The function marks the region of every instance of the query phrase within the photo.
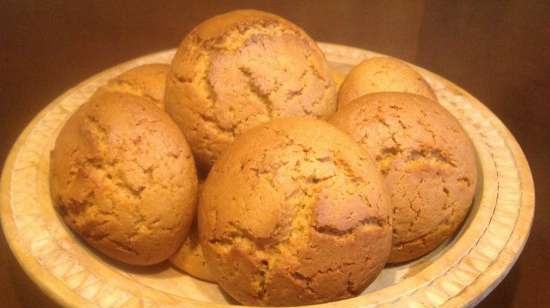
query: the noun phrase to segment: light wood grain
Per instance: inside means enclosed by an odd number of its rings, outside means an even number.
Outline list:
[[[95,89],[120,72],[144,63],[169,62],[173,54],[172,50],[150,55],[122,64],[92,77],[62,95],[37,115],[21,135],[11,151],[3,171],[0,193],[2,224],[9,246],[24,270],[45,293],[64,306],[134,307],[190,305],[209,307],[223,306],[228,300],[215,285],[196,280],[171,268],[166,264],[147,269],[140,269],[115,263],[100,256],[77,238],[61,221],[54,210],[49,195],[48,179],[49,153],[59,130],[70,115],[92,94]],[[359,297],[338,302],[341,307],[358,306],[468,306],[476,303],[489,293],[507,273],[521,252],[530,231],[534,209],[534,188],[528,164],[519,146],[508,130],[486,107],[465,91],[439,76],[418,68],[435,90],[441,104],[457,117],[473,141],[478,155],[481,172],[477,196],[472,210],[459,234],[429,255],[413,263],[385,269],[375,282]],[[377,54],[358,49],[328,44],[320,44],[334,70],[346,73],[352,65]]]

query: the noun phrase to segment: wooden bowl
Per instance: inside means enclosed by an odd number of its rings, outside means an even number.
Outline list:
[[[138,307],[180,306],[220,307],[227,303],[235,304],[215,285],[195,279],[172,268],[166,263],[148,268],[137,268],[116,263],[101,256],[83,242],[68,229],[55,212],[50,199],[48,179],[49,169],[49,154],[60,129],[71,114],[101,85],[114,76],[137,65],[155,62],[169,62],[174,53],[174,49],[142,57],[117,66],[92,77],[61,95],[36,116],[19,137],[9,155],[3,171],[1,185],[1,214],[3,230],[12,251],[26,273],[45,293],[63,306]],[[320,306],[362,307],[367,306],[429,307],[434,306],[471,306],[480,301],[503,279],[518,257],[528,237],[534,213],[534,186],[528,164],[520,147],[512,135],[495,115],[481,103],[462,89],[433,73],[417,68],[434,89],[441,104],[457,117],[474,143],[478,156],[480,175],[478,191],[471,212],[459,233],[432,253],[414,262],[384,269],[378,278],[361,296]],[[368,51],[342,46],[320,43],[321,47],[335,71],[344,74],[362,59],[378,55]]]

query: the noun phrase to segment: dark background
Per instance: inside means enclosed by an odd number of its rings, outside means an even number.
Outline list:
[[[505,123],[519,141],[530,163],[536,186],[536,214],[530,238],[519,260],[506,278],[479,306],[484,307],[548,307],[550,303],[550,213],[549,205],[550,138],[550,1],[263,1],[89,1],[5,1],[0,1],[0,162],[4,160],[15,139],[29,121],[54,98],[84,79],[115,64],[149,53],[175,47],[191,28],[205,18],[234,8],[259,8],[284,16],[301,26],[316,40],[356,46],[402,58],[444,76],[466,89],[483,102]],[[2,237],[0,249],[0,306],[20,307],[24,304],[36,306],[44,300],[16,266]]]

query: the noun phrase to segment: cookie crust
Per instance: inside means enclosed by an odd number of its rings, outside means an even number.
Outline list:
[[[102,92],[95,95],[76,111],[61,130],[51,157],[51,191],[56,208],[65,222],[89,244],[110,257],[129,264],[146,265],[161,262],[174,253],[186,236],[194,216],[197,190],[197,178],[194,164],[189,147],[177,126],[166,114],[141,97],[113,92]]]
[[[472,143],[456,119],[440,105],[422,96],[404,93],[377,93],[364,96],[341,108],[331,119],[331,123],[346,132],[369,152],[384,176],[387,188],[390,193],[393,209],[393,246],[389,262],[401,262],[411,260],[430,252],[456,231],[464,219],[471,205],[475,193],[477,178],[476,156]]]
[[[336,90],[325,57],[314,41],[299,27],[276,15],[254,10],[239,10],[216,16],[201,23],[187,35],[181,44],[172,62],[166,89],[166,109],[183,131],[192,148],[198,163],[208,169],[235,137],[255,126],[279,117],[309,115],[325,118],[336,110]]]
[[[251,305],[300,305],[331,301],[357,295],[376,277],[385,264],[391,245],[391,211],[381,176],[367,153],[346,135],[326,122],[309,118],[299,117],[275,120],[257,127],[239,137],[214,165],[205,184],[198,212],[200,239],[207,261],[222,288],[241,303]]]

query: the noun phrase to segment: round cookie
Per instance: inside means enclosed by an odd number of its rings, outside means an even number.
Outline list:
[[[363,96],[340,109],[331,119],[331,123],[348,133],[370,153],[384,176],[387,188],[391,195],[393,210],[393,245],[389,262],[399,262],[411,260],[430,252],[456,231],[464,219],[471,205],[475,192],[477,177],[476,157],[473,145],[456,119],[440,105],[422,96],[404,93],[378,93]]]
[[[420,95],[428,98],[437,101],[437,98],[430,86],[418,72],[400,60],[388,57],[376,57],[365,60],[351,70],[341,86],[338,95],[338,103],[340,107],[344,106],[353,100],[363,95],[380,92],[402,92]]]
[[[97,90],[100,91],[105,91],[125,93],[143,97],[154,103],[159,109],[164,110],[164,97],[166,78],[169,69],[169,65],[155,63],[157,64],[146,64],[131,69],[108,81],[108,83]]]
[[[226,150],[214,165],[204,185],[198,211],[199,235],[206,259],[220,286],[242,304],[284,306],[320,303],[358,295],[372,282],[384,266],[391,247],[391,207],[383,185],[382,177],[367,153],[348,136],[324,121],[303,117],[294,117],[275,120],[257,127],[242,135]]]
[[[197,223],[195,221],[185,241],[175,254],[169,259],[170,263],[177,268],[193,276],[206,281],[212,282],[216,281],[215,277],[211,272],[206,262],[198,236]],[[199,191],[198,195],[200,196],[201,190],[203,184],[199,182]]]
[[[61,130],[51,155],[50,183],[52,196],[59,213],[66,223],[89,244],[108,256],[123,262],[136,265],[147,265],[160,262],[168,258],[179,248],[191,225],[194,216],[197,188],[197,178],[193,159],[188,145],[177,125],[168,116],[145,99],[137,96],[113,92],[102,92],[96,94],[75,112]]]
[[[241,133],[257,125],[278,117],[309,115],[324,118],[336,111],[336,90],[325,57],[314,41],[299,27],[276,15],[254,10],[237,10],[208,19],[197,26],[183,40],[172,62],[166,89],[166,109],[183,131],[200,165],[209,168],[227,146]]]
[[[172,265],[194,277],[211,282],[216,282],[215,276],[211,272],[207,264],[199,241],[197,228],[195,223],[183,244],[173,256],[169,260]]]

